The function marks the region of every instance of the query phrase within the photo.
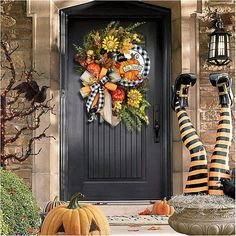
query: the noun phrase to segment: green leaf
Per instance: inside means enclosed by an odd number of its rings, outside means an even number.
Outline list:
[[[147,100],[143,98],[142,101],[142,105],[144,105],[146,107],[150,107],[151,105]]]
[[[145,24],[147,22],[137,22],[133,24],[130,24],[126,29],[126,31],[131,31],[140,26],[141,25]]]

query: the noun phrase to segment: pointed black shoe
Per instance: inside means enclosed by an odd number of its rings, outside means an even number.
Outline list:
[[[219,97],[220,103],[220,105],[225,106],[232,105],[233,101],[233,95],[231,87],[232,85],[232,81],[229,77],[227,73],[211,73],[209,76],[210,81],[213,86],[218,88]]]
[[[188,105],[188,90],[190,86],[194,86],[194,85],[196,82],[197,78],[195,74],[193,73],[190,73],[186,74],[182,74],[177,77],[175,81],[175,83],[172,87],[172,100],[171,105],[173,110],[175,111],[175,105],[177,101],[179,101],[180,107],[187,107]]]

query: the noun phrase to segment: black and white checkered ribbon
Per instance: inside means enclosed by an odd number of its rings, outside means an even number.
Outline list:
[[[141,46],[135,45],[134,46],[132,49],[135,51],[136,51],[143,57],[144,61],[144,67],[143,76],[146,77],[147,77],[148,73],[149,75],[150,67],[150,59],[146,51],[147,50],[144,50]]]
[[[104,76],[99,82],[95,83],[94,84],[90,86],[91,92],[87,100],[86,105],[87,111],[90,112],[91,107],[94,100],[98,92],[99,94],[99,98],[97,107],[96,112],[100,111],[104,106],[104,84],[108,82],[109,80],[110,79],[106,76]]]
[[[127,87],[133,87],[143,82],[143,79],[138,80],[129,82],[130,81],[128,81],[124,79],[125,80],[121,80],[120,83],[122,86]]]

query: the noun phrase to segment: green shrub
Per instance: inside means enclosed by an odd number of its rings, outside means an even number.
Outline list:
[[[8,235],[9,234],[8,230],[8,226],[3,220],[3,214],[1,208],[0,211],[0,235]]]
[[[38,231],[40,223],[40,219],[37,206],[32,194],[31,190],[24,184],[23,180],[13,173],[12,172],[0,169],[1,193],[0,200],[1,208],[3,215],[3,222],[7,225],[8,229],[10,235],[29,235],[36,234]]]

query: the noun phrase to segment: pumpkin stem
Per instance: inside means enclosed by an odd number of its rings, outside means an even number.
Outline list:
[[[76,193],[72,196],[69,204],[67,208],[70,209],[75,209],[80,208],[79,199],[83,198],[84,196],[83,194],[78,192],[79,193]]]
[[[58,201],[59,201],[59,197],[56,195],[53,201],[53,202]]]

